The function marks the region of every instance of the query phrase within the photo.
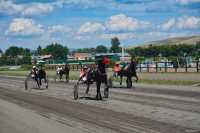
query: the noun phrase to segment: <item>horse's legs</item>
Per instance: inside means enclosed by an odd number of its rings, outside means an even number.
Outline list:
[[[36,81],[38,88],[40,88],[40,86],[37,76],[33,79]]]
[[[63,73],[61,73],[60,76],[60,80],[62,80]]]
[[[104,93],[104,97],[107,98],[109,97],[109,88],[107,82],[107,78],[106,76],[105,84]]]
[[[89,82],[88,84],[87,82],[87,88],[85,93],[88,94],[90,86]]]
[[[130,76],[128,76],[126,81],[127,85],[127,88],[131,88],[132,86],[132,77]]]
[[[61,81],[62,77],[62,74],[60,72],[59,74],[59,78]]]
[[[69,75],[70,74],[66,73],[66,82],[69,82]]]
[[[39,84],[41,87],[42,83],[42,78],[40,76],[39,80]]]
[[[120,75],[120,85],[122,85],[122,82],[123,76]]]
[[[131,76],[129,77],[131,88],[132,86],[132,77]]]
[[[100,90],[101,85],[101,81],[97,81],[96,83],[97,89],[96,99],[98,100],[102,100],[102,98]]]
[[[136,73],[135,78],[136,76],[136,82],[138,82],[138,77]]]

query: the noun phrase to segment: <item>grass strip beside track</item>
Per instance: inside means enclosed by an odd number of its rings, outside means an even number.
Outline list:
[[[199,84],[200,82],[197,80],[182,80],[176,79],[178,80],[171,79],[173,80],[167,79],[152,79],[145,77],[147,76],[143,74],[139,74],[139,79],[140,77],[139,83],[153,84],[166,85],[192,85]],[[23,76],[23,77],[28,75],[29,71],[18,71],[14,70],[12,71],[0,71],[0,75],[13,76]],[[79,72],[77,71],[70,71],[70,80],[77,80],[79,77]],[[47,71],[47,74],[49,78],[53,78],[55,75],[55,71]],[[119,79],[115,79],[115,81],[119,81]],[[162,73],[161,75],[165,76],[166,75]],[[176,73],[174,73],[174,76],[176,76]],[[112,74],[110,73],[109,73],[110,75]],[[185,75],[187,75],[186,73]],[[148,75],[149,77],[149,74]]]

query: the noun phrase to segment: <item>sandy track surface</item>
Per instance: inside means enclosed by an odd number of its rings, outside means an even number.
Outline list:
[[[52,132],[87,132],[92,133],[97,132],[101,133],[105,132],[142,133],[200,133],[200,89],[193,87],[178,87],[166,86],[162,87],[158,86],[137,85],[132,89],[126,89],[117,85],[116,88],[110,88],[110,97],[102,101],[98,101],[91,99],[96,96],[94,86],[91,87],[89,98],[83,98],[76,101],[73,98],[73,89],[74,83],[57,83],[49,82],[49,89],[40,89],[42,90],[32,89],[29,91],[24,91],[24,79],[22,78],[0,76],[0,124],[1,122],[0,132],[7,133],[15,130],[22,133],[28,130],[32,132],[46,132],[48,128]],[[83,86],[80,86],[80,91],[84,91]],[[24,128],[19,128],[21,125],[25,125]],[[24,119],[19,119],[21,115]]]

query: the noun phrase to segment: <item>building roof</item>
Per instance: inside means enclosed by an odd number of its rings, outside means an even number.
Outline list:
[[[50,59],[54,56],[50,55],[43,55],[39,56],[32,56],[32,59],[36,58],[37,59]]]
[[[97,56],[114,56],[112,55],[122,56],[122,53],[98,53],[94,55]],[[124,56],[131,56],[127,53],[124,53]]]
[[[77,57],[91,57],[93,55],[89,53],[74,53],[74,55],[72,56]]]

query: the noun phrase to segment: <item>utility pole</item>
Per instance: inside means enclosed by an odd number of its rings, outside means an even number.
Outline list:
[[[124,61],[124,45],[122,45],[122,61]]]

